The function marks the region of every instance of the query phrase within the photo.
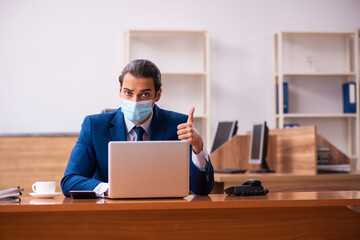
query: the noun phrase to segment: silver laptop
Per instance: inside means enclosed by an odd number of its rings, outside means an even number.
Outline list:
[[[109,180],[109,198],[155,198],[178,197],[183,197],[188,196],[189,192],[189,143],[185,141],[113,141],[109,143],[109,160],[108,164]]]

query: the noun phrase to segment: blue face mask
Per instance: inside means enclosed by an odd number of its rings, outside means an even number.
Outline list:
[[[122,101],[122,105],[121,110],[123,114],[124,114],[126,118],[133,122],[141,122],[153,112],[153,107],[152,105],[154,100],[141,101],[137,102],[132,101],[123,99],[121,99]]]

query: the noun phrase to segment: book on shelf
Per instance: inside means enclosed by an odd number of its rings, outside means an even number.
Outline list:
[[[356,113],[356,83],[354,82],[348,82],[343,84],[343,109],[344,113]]]
[[[318,154],[320,152],[330,152],[331,150],[332,149],[328,146],[324,146],[321,145],[317,146],[317,150]]]
[[[329,159],[317,159],[317,163],[318,165],[323,164],[330,164],[331,163]]]
[[[283,113],[287,113],[289,112],[288,99],[288,82],[283,82]],[[279,113],[279,87],[277,83],[276,88],[276,105],[277,113]]]
[[[21,201],[20,197],[22,194],[23,189],[18,186],[16,187],[15,187],[3,190],[0,190],[0,203],[18,203]]]
[[[288,124],[284,124],[284,128],[291,128],[298,127],[301,125],[297,123],[286,123]]]
[[[318,160],[322,160],[326,159],[329,160],[333,158],[331,154],[332,153],[322,152],[318,152],[317,154],[317,158]]]
[[[317,167],[318,173],[350,173],[350,165],[348,164],[318,164]]]
[[[321,145],[317,146],[317,163],[320,164],[330,164],[330,163],[333,158],[333,156],[331,154],[331,148],[328,146],[319,146]]]

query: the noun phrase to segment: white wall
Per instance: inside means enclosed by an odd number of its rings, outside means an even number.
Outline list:
[[[267,120],[272,127],[272,111],[271,42],[273,33],[282,30],[303,31],[354,31],[360,28],[360,1],[356,0],[222,0],[156,0],[150,1],[136,0],[0,0],[0,134],[18,133],[77,132],[85,115],[101,112],[102,108],[115,106],[120,103],[118,95],[118,77],[124,65],[123,58],[124,50],[123,33],[127,28],[162,29],[183,29],[208,30],[211,38],[211,103],[212,129],[218,120],[239,120],[239,134],[244,133],[250,129],[253,122]]]

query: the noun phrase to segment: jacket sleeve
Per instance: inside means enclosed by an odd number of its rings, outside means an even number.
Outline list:
[[[96,160],[94,148],[92,140],[91,118],[88,115],[84,120],[80,134],[77,142],[73,149],[63,177],[61,181],[61,186],[63,193],[66,197],[70,197],[69,190],[92,190],[102,181],[92,178],[96,170]]]
[[[192,156],[191,152],[192,150],[192,146],[190,149],[190,189],[194,194],[199,195],[207,195],[212,191],[214,184],[214,174],[213,167],[211,163],[210,157],[208,158],[209,160],[206,167],[203,171],[199,170],[194,164],[191,158]]]

